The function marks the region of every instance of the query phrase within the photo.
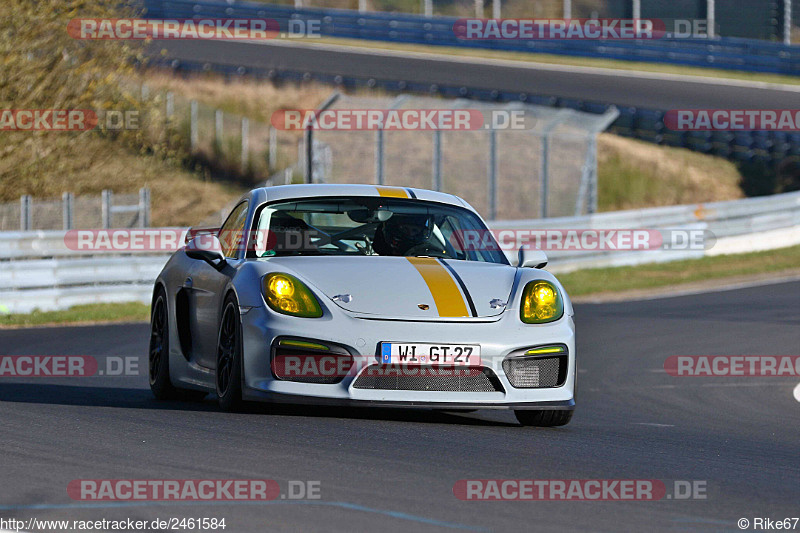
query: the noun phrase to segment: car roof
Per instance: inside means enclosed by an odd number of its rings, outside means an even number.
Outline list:
[[[442,203],[474,210],[469,204],[457,196],[445,193],[416,188],[354,184],[300,184],[296,185],[285,185],[259,188],[251,192],[253,199],[258,203],[269,201],[319,197],[347,197],[352,196],[409,198]]]

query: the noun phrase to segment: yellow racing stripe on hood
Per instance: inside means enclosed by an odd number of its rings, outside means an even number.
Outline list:
[[[380,196],[385,197],[405,198],[409,198],[408,192],[404,189],[400,187],[376,186],[376,188]]]
[[[407,259],[418,271],[427,285],[432,296],[440,317],[470,317],[469,311],[459,288],[446,268],[433,258],[407,257]]]

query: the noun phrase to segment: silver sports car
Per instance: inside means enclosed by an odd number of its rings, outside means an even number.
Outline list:
[[[156,280],[152,300],[149,374],[152,391],[158,399],[199,397],[215,391],[222,409],[233,410],[250,400],[428,408],[447,410],[512,409],[522,425],[553,426],[568,424],[573,413],[576,372],[573,307],[557,278],[542,269],[548,260],[541,251],[524,247],[519,251],[517,267],[512,266],[476,211],[460,197],[421,189],[359,185],[312,184],[254,189],[241,199],[218,231],[190,233],[187,244],[172,256]]]

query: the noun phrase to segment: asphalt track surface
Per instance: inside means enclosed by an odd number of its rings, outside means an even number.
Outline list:
[[[149,395],[146,373],[147,324],[0,331],[0,347],[5,355],[51,355],[140,356],[141,375],[130,377],[54,378],[3,378],[0,382],[0,518],[145,519],[189,516],[227,518],[227,532],[284,531],[644,531],[738,531],[737,519],[797,517],[800,513],[800,404],[792,397],[798,378],[680,378],[667,375],[662,366],[669,355],[797,355],[800,350],[800,283],[795,282],[699,295],[636,302],[576,305],[579,367],[578,409],[570,425],[556,430],[518,427],[511,412],[489,411],[461,414],[409,410],[257,406],[243,414],[222,414],[211,396],[201,403],[157,402]],[[125,502],[88,505],[70,500],[65,489],[72,479],[208,479],[276,479],[285,493],[289,480],[321,481],[321,500],[234,504]],[[454,498],[453,485],[459,479],[658,479],[673,493],[673,480],[698,480],[707,482],[706,500],[636,502],[473,502]]]
[[[151,53],[174,59],[261,69],[282,69],[304,72],[467,87],[525,93],[666,110],[675,109],[796,109],[800,103],[800,87],[749,83],[726,80],[639,73],[626,71],[553,66],[430,54],[416,54],[282,41],[270,41],[262,43],[215,41],[160,40],[153,43]]]

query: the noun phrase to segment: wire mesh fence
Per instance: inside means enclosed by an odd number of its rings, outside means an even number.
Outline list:
[[[580,215],[596,211],[596,138],[617,116],[616,109],[602,115],[523,104],[500,104],[410,96],[391,98],[341,96],[327,109],[332,115],[368,110],[394,111],[403,117],[406,112],[461,110],[482,121],[479,125],[461,130],[394,130],[384,129],[344,131],[317,126],[313,133],[311,161],[315,161],[321,151],[330,154],[330,161],[309,173],[312,182],[357,183],[425,188],[456,194],[466,200],[488,219],[507,219]],[[517,127],[498,127],[513,113],[522,120]]]
[[[320,128],[313,119],[299,128],[283,128],[231,114],[168,92],[165,99],[167,127],[178,131],[187,142],[194,157],[205,157],[217,167],[250,176],[256,184],[279,185],[301,180],[320,183],[356,183],[424,188],[456,194],[469,202],[488,220],[580,215],[596,211],[596,137],[618,116],[615,108],[602,115],[519,103],[496,104],[464,99],[452,100],[421,96],[375,97],[351,96],[334,93],[319,107],[334,113],[359,111],[433,114],[459,111],[481,120],[465,129],[434,128]],[[61,199],[42,200],[23,196],[19,202],[0,204],[0,231],[87,228],[121,228],[149,226],[149,192],[145,188],[137,194],[118,194],[105,190],[101,196],[75,196],[65,193]],[[523,119],[517,127],[508,127],[510,115],[516,113]],[[203,222],[211,225],[222,220],[226,212]]]
[[[171,125],[177,129],[188,144],[187,148],[193,156],[206,161],[213,162],[212,166],[224,173],[231,173],[250,179],[253,183],[262,182],[275,173],[292,165],[297,151],[298,135],[292,132],[280,131],[261,121],[220,110],[196,100],[187,99],[176,93],[168,92],[167,97],[167,114]]]
[[[572,216],[596,211],[596,136],[619,115],[615,108],[603,115],[520,103],[496,104],[465,99],[447,99],[404,94],[399,96],[353,96],[334,93],[314,112],[390,111],[463,111],[477,114],[485,121],[479,127],[456,131],[439,128],[384,129],[366,128],[324,129],[304,115],[301,127],[287,127],[288,122],[272,120],[271,124],[225,112],[168,92],[167,117],[189,142],[192,156],[212,161],[217,168],[250,178],[253,184],[281,185],[295,181],[409,186],[444,191],[463,197],[488,219]],[[497,126],[496,119],[513,113],[521,114],[525,125],[519,128]]]
[[[110,191],[103,191],[102,195],[92,196],[88,195],[80,196],[64,193],[61,199],[38,199],[24,194],[18,202],[0,204],[0,231],[56,230],[67,229],[122,228],[145,227],[149,226],[150,198],[148,189],[141,189],[138,194],[114,194]]]

